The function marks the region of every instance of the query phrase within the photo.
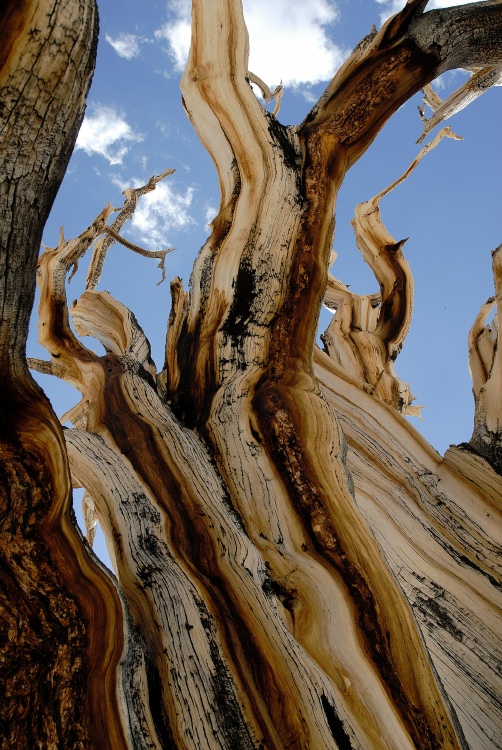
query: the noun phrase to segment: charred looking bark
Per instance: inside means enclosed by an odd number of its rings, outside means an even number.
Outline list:
[[[40,9],[35,10],[37,4],[27,1],[20,5],[7,1],[4,10],[2,41],[3,62],[0,81],[2,104],[1,123],[2,171],[1,196],[3,215],[0,238],[2,250],[0,269],[3,277],[2,296],[1,360],[5,379],[12,369],[20,368],[19,379],[24,378],[26,371],[23,367],[25,341],[34,297],[36,268],[42,231],[57,191],[65,173],[82,119],[96,53],[97,15],[92,0],[82,0],[64,9],[60,2],[40,3]],[[48,20],[43,19],[46,11],[50,13]],[[68,77],[68,66],[72,67],[72,74]],[[14,381],[13,392],[18,387]]]
[[[67,592],[67,583],[54,561],[51,547],[40,535],[39,527],[50,512],[55,490],[52,477],[35,453],[28,453],[19,441],[12,442],[10,455],[6,446],[2,445],[0,473],[1,501],[1,534],[0,599],[2,709],[0,723],[3,747],[19,748],[39,745],[72,747],[90,746],[89,723],[82,714],[82,708],[86,705],[87,675],[85,656],[88,646],[88,617],[76,598]]]
[[[470,447],[486,459],[498,474],[502,475],[502,429],[497,432],[492,432],[487,428],[485,420],[481,419],[475,426],[474,432],[469,443]]]

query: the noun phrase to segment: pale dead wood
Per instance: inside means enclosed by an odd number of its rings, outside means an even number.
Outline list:
[[[86,540],[91,548],[94,542],[98,522],[98,518],[93,499],[89,492],[85,491],[82,498],[82,511],[84,522],[86,535]]]
[[[323,353],[316,352],[314,364],[324,392],[339,414],[349,446],[347,460],[355,485],[356,501],[413,608],[433,662],[452,702],[470,748],[498,747],[497,732],[502,720],[501,646],[499,636],[502,619],[501,581],[502,485],[500,477],[484,461],[466,448],[450,448],[443,459],[420,437],[406,420],[392,415],[391,408],[382,403],[372,406],[371,398],[344,377]],[[470,666],[458,672],[459,663]],[[390,418],[392,429],[384,428]]]
[[[117,242],[145,257],[160,258],[159,268],[163,271],[161,282],[165,279],[164,261],[167,253],[171,252],[173,248],[162,251],[147,251],[122,237],[119,232],[125,222],[132,218],[138,199],[143,195],[155,189],[156,185],[166,177],[174,173],[174,169],[168,169],[160,175],[151,177],[147,184],[138,188],[127,188],[123,193],[125,197],[124,205],[110,226],[106,227],[105,234],[95,245],[87,276],[86,288],[91,290],[95,288],[99,282],[106,255],[110,246]]]
[[[320,184],[321,167],[312,156],[306,191],[307,199],[298,195],[299,187],[293,168],[300,150],[295,134],[283,129],[281,142],[270,141],[270,125],[245,83],[247,64],[246,37],[239,10],[223,11],[219,17],[196,2],[193,48],[197,55],[189,61],[182,91],[193,117],[210,105],[211,98],[219,101],[217,117],[234,155],[240,178],[231,228],[213,258],[207,307],[190,310],[187,320],[188,329],[196,321],[201,328],[194,343],[202,347],[190,354],[194,367],[190,380],[196,415],[200,408],[199,393],[204,393],[213,378],[216,388],[204,428],[218,456],[218,466],[244,519],[256,512],[251,488],[266,487],[265,506],[270,520],[253,539],[263,548],[263,537],[281,540],[289,557],[294,561],[298,544],[282,526],[277,530],[277,519],[291,517],[291,501],[276,481],[277,466],[289,484],[289,492],[300,505],[304,530],[342,580],[333,588],[333,597],[347,613],[350,609],[346,588],[350,579],[359,592],[359,623],[371,601],[378,600],[363,640],[369,661],[360,663],[358,684],[361,691],[377,661],[386,688],[373,692],[378,703],[389,691],[399,705],[398,714],[406,714],[407,730],[416,737],[424,733],[422,722],[436,724],[432,734],[442,736],[445,745],[456,746],[453,730],[438,728],[436,711],[441,702],[415,632],[408,608],[374,552],[369,535],[353,513],[349,481],[343,464],[339,433],[334,416],[315,395],[316,386],[309,373],[308,353],[313,335],[309,313],[318,300],[332,228],[331,214],[337,185]],[[302,443],[297,457],[289,446],[293,436],[312,433],[312,419],[320,436]],[[354,704],[352,724],[374,737],[373,722],[357,720],[358,709]],[[402,686],[404,682],[421,708],[419,715],[412,716]],[[239,292],[251,283],[254,294],[244,310],[239,309]],[[335,638],[330,644],[334,660],[343,660],[344,644]],[[299,277],[303,257],[312,277],[307,284]],[[384,622],[373,615],[390,607],[397,611]],[[400,721],[387,731],[398,745],[409,741],[394,734]],[[399,629],[389,640],[390,650],[382,637],[384,629]],[[298,600],[311,596],[306,586],[298,589]],[[269,227],[268,232],[255,237],[254,226]],[[205,98],[204,108],[197,109],[200,99],[191,99],[193,93]],[[318,280],[308,252],[317,259]],[[420,674],[424,680],[408,681],[409,674]],[[257,414],[249,426],[244,414]],[[332,504],[333,493],[337,498],[336,520]],[[230,67],[222,66],[222,56],[230,60]],[[177,405],[186,410],[186,395]],[[232,70],[232,76],[221,75],[220,70]],[[201,303],[196,291],[191,302]],[[285,146],[292,152],[284,159]],[[267,374],[275,380],[268,386]],[[398,643],[408,644],[401,652]],[[293,300],[298,308],[291,314]],[[294,205],[290,196],[299,196]]]
[[[492,87],[502,85],[502,66],[488,66],[474,72],[471,78],[443,101],[439,97],[429,86],[424,92],[424,105],[419,112],[424,123],[424,131],[416,143],[421,143],[431,130],[440,123],[462,110],[477,98]],[[431,108],[434,114],[429,118],[425,118],[425,103]]]
[[[116,623],[118,636],[105,676],[118,698],[118,708],[105,714],[117,726],[110,746],[198,748],[364,748],[368,750],[500,749],[500,548],[502,492],[498,466],[500,387],[496,340],[499,317],[486,329],[486,307],[474,327],[470,343],[477,421],[471,446],[452,448],[443,459],[405,421],[413,397],[392,369],[411,319],[412,278],[401,249],[381,223],[378,201],[407,175],[432,145],[426,147],[401,179],[356,211],[356,239],[380,286],[379,293],[358,297],[328,274],[336,193],[348,168],[367,148],[390,115],[417,90],[455,62],[496,67],[500,62],[500,3],[486,3],[423,14],[426,2],[415,0],[354,50],[302,126],[285,128],[259,104],[249,84],[247,35],[240,2],[193,0],[192,49],[182,84],[185,107],[218,170],[222,200],[211,234],[196,260],[188,292],[174,280],[164,368],[158,374],[147,340],[133,314],[108,293],[96,290],[108,247],[115,241],[163,262],[167,250],[150,252],[122,238],[121,227],[132,217],[137,198],[170,172],[151,179],[144,187],[126,190],[124,205],[110,225],[113,208],[107,205],[82,235],[45,250],[40,259],[40,338],[51,355],[51,364],[33,361],[33,367],[61,376],[81,391],[82,400],[65,415],[76,427],[65,432],[74,485],[86,487],[105,533],[122,594],[106,576],[98,588],[113,611],[108,619],[98,605],[95,622]],[[330,358],[315,349],[316,321],[323,300],[337,308]],[[68,311],[65,279],[93,246],[87,290]],[[78,337],[92,334],[106,347],[103,357],[88,351]],[[497,254],[493,264],[498,301],[501,274]],[[265,100],[275,95],[259,80]],[[82,596],[92,597],[87,581]]]
[[[408,385],[398,378],[395,372],[394,363],[403,346],[411,322],[413,303],[413,280],[411,270],[402,252],[402,248],[406,240],[397,242],[386,229],[381,219],[379,204],[381,199],[403,182],[414,170],[426,154],[437,146],[444,137],[461,139],[447,127],[442,129],[434,139],[421,150],[406,171],[396,180],[370,200],[357,205],[352,223],[356,237],[356,243],[365,261],[371,268],[379,285],[380,292],[370,295],[355,295],[342,283],[329,274],[324,303],[336,312],[330,325],[321,337],[327,351],[360,386],[370,393],[376,395],[405,415],[420,416],[420,407],[411,405],[414,398]]]
[[[201,475],[201,446],[197,447],[196,437],[187,432],[181,433],[180,428],[157,399],[149,386],[141,379],[142,368],[135,374],[138,361],[136,357],[141,348],[137,349],[135,353],[132,347],[128,348],[126,331],[122,327],[130,320],[130,316],[123,311],[119,317],[109,314],[112,307],[120,312],[126,309],[112,300],[110,296],[102,293],[86,291],[73,310],[78,315],[78,324],[77,329],[96,336],[109,349],[119,355],[128,355],[126,360],[121,356],[121,365],[124,369],[122,392],[126,400],[118,409],[123,419],[130,409],[132,419],[137,413],[152,424],[167,443],[171,456],[176,445],[180,442],[181,454],[177,460],[179,467],[176,471],[177,476],[181,470],[185,473],[188,466],[193,465],[194,473],[187,486],[192,488],[190,494],[194,493],[191,502],[197,497],[197,507],[208,494],[202,515],[209,529],[226,527],[223,536],[226,544],[216,558],[226,562],[227,556],[225,550],[232,536],[237,532],[241,533],[232,515],[227,519],[225,514],[221,517],[224,507],[219,511],[220,515],[217,520],[212,518],[215,512],[214,503],[218,494],[218,479],[210,480],[213,469],[208,465],[205,472]],[[316,703],[320,704],[321,696],[334,702],[334,698],[328,698],[335,688],[319,669],[320,668],[299,650],[293,659],[294,644],[284,627],[273,599],[265,593],[264,577],[268,578],[267,565],[257,556],[257,567],[255,575],[254,594],[241,601],[243,594],[250,585],[248,579],[251,561],[257,554],[249,544],[244,536],[230,546],[236,549],[243,544],[245,548],[234,563],[234,556],[229,557],[224,578],[230,586],[236,575],[237,579],[229,591],[236,598],[234,606],[246,612],[246,620],[252,615],[262,624],[253,627],[251,631],[264,629],[268,634],[267,643],[274,644],[274,648],[262,644],[260,648],[263,652],[259,657],[262,661],[262,668],[273,669],[276,675],[279,670],[295,698],[290,697],[292,713],[288,721],[294,721],[293,705],[296,711],[304,701],[305,707],[301,714],[307,717]],[[116,406],[111,398],[111,393],[108,389],[106,398],[99,394],[98,383],[105,384],[105,380],[98,369],[109,370],[111,366],[117,375],[121,368],[117,368],[118,362],[113,363],[109,355],[101,359],[94,356],[92,362],[80,352],[78,363],[81,376],[81,383],[85,404],[85,425],[89,428],[92,424],[92,430],[107,435]],[[182,729],[184,716],[186,721],[195,714],[199,717],[200,711],[187,702],[187,696],[181,686],[171,695],[169,701],[165,706],[166,715],[170,715],[170,723],[180,745],[184,733]],[[331,745],[329,727],[325,724],[319,729],[313,713],[313,721],[304,720],[302,732],[308,732],[309,743],[322,743],[327,747]],[[163,605],[157,601],[147,618],[143,605],[140,615],[137,611],[135,618],[144,639],[148,642],[154,641],[150,625],[140,624],[154,622],[157,616],[152,613],[160,607],[157,617],[165,617]],[[122,448],[134,462],[136,473],[141,465],[152,461],[152,455],[148,458],[141,454],[141,440],[133,440],[131,432]],[[53,253],[49,263],[44,263],[41,267],[41,287],[45,288],[44,276],[58,277],[56,255]],[[76,251],[69,252],[67,247],[74,248],[76,243],[71,241],[60,246],[61,264],[68,269]],[[74,473],[76,482],[91,487],[94,500],[96,504],[100,495],[94,487],[102,472],[98,474],[90,485],[91,479],[83,480],[77,469]],[[115,527],[113,533],[108,527],[108,537],[114,539],[118,549],[130,549],[132,541],[120,541],[124,532],[118,533]],[[209,730],[199,718],[194,743],[200,743]],[[200,689],[211,698],[207,680],[195,692],[195,685],[189,692],[195,699]],[[259,723],[265,722],[266,732],[273,737],[276,731],[264,715]],[[166,468],[170,462],[165,454],[162,463],[165,468],[163,474],[158,477],[162,484],[166,481]],[[84,450],[73,454],[73,462],[84,461]],[[297,662],[304,665],[301,670],[302,679],[298,673],[295,678],[290,673],[291,669],[298,670]],[[175,605],[169,607],[170,619],[179,608],[179,599]],[[123,527],[128,529],[129,536],[135,526],[130,519]],[[183,711],[179,705],[176,713],[175,707],[178,703],[175,694],[182,695]],[[186,647],[179,643],[178,653],[186,658]],[[195,603],[208,596],[198,589]],[[200,618],[200,604],[199,610],[195,609],[187,622],[192,622],[197,613]],[[305,668],[311,673],[312,686],[306,681]],[[128,559],[128,569],[124,568],[124,575],[131,575],[131,561]],[[113,462],[111,453],[106,459],[104,466],[111,466]],[[96,454],[92,463],[92,473],[87,477],[94,477]],[[167,632],[168,625],[166,620],[163,625],[159,627],[162,632]],[[116,550],[113,556],[120,571],[120,563]],[[104,511],[101,511],[102,525],[107,528]],[[123,467],[117,474],[122,477],[127,473]],[[130,489],[129,494],[138,497],[138,491]],[[132,459],[132,454],[138,449],[137,459]],[[67,351],[72,344],[70,339],[65,346]],[[272,702],[269,706],[269,711],[274,712],[274,706]],[[191,442],[183,449],[183,444],[187,439]],[[185,504],[189,501],[184,488]],[[199,457],[194,462],[194,449]],[[367,701],[373,693],[368,689]],[[138,605],[138,594],[134,594],[134,598]],[[376,682],[373,686],[373,692],[378,689]],[[279,740],[269,740],[273,744],[277,744]],[[164,670],[165,666],[160,662],[160,669]],[[46,325],[49,334],[52,326]],[[146,592],[151,587],[151,577]],[[270,592],[275,591],[272,582]],[[280,585],[277,590],[286,590]],[[253,690],[248,681],[248,690]],[[184,454],[188,450],[190,459]],[[108,437],[107,444],[113,444]],[[371,721],[368,714],[365,721]],[[157,559],[156,568],[161,563]],[[80,422],[80,409],[77,413]],[[160,569],[164,570],[165,561]],[[239,669],[245,669],[243,663]],[[357,679],[357,675],[353,674],[353,679]],[[367,690],[361,683],[361,689]],[[228,705],[228,693],[225,698]],[[298,727],[291,731],[298,732]],[[166,492],[162,489],[161,496]],[[312,611],[309,606],[306,611]],[[72,434],[67,432],[68,438]],[[121,505],[123,509],[124,497]],[[249,674],[247,680],[252,679]],[[226,705],[227,712],[230,706]],[[218,537],[217,542],[222,543]]]
[[[274,117],[278,114],[283,93],[282,81],[272,92],[270,89],[263,81],[263,80],[256,75],[248,71],[248,77],[251,83],[255,84],[260,90],[265,104],[267,104],[275,98],[276,102],[273,112]]]
[[[475,405],[474,431],[469,443],[500,472],[502,465],[502,411],[500,394],[502,387],[502,368],[499,341],[499,321],[502,316],[502,245],[493,252],[493,271],[495,290],[495,297],[483,306],[469,334],[469,366],[472,374]],[[487,324],[487,317],[495,307],[495,314],[491,323]]]

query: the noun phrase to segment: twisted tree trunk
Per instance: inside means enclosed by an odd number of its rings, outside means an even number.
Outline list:
[[[473,444],[450,449],[442,459],[403,418],[416,411],[409,391],[393,370],[412,315],[412,278],[401,248],[381,225],[377,198],[356,210],[355,236],[381,287],[378,293],[359,298],[328,274],[336,195],[344,176],[397,108],[444,70],[462,65],[498,72],[502,63],[502,4],[490,2],[424,13],[426,3],[413,0],[379,32],[360,43],[301,126],[286,128],[260,106],[249,84],[246,31],[239,0],[193,0],[192,47],[182,86],[185,108],[218,170],[222,201],[210,235],[195,263],[190,294],[174,279],[164,368],[158,373],[147,341],[130,310],[96,287],[105,256],[142,192],[153,189],[162,175],[141,189],[127,191],[124,208],[111,224],[109,205],[80,237],[46,250],[40,260],[40,337],[52,359],[31,365],[69,381],[81,391],[82,401],[66,416],[76,427],[64,431],[73,484],[86,488],[103,527],[118,576],[122,618],[115,586],[86,560],[83,548],[64,522],[63,499],[46,511],[49,531],[62,524],[69,540],[53,564],[61,576],[54,585],[84,611],[81,652],[71,643],[67,652],[98,673],[103,704],[93,705],[99,686],[90,680],[81,720],[87,739],[63,740],[64,747],[105,742],[90,726],[99,710],[110,746],[198,748],[473,748],[502,748],[500,609],[501,411],[496,323],[487,331],[485,306],[469,337],[477,408]],[[96,336],[106,348],[104,357],[87,350],[69,327],[64,278],[95,242],[87,290],[70,311],[77,334]],[[66,498],[66,465],[58,428],[47,416],[47,433],[58,444],[59,467],[33,449],[33,464],[50,473],[57,497]],[[323,299],[337,311],[322,352],[314,345],[319,311]],[[60,683],[45,703],[41,685],[32,698],[44,716],[74,687]],[[37,405],[26,432],[36,447],[44,407]],[[39,597],[42,585],[26,565],[26,578]],[[85,566],[85,579],[74,592],[76,565]],[[93,626],[102,617],[106,635],[97,643]],[[16,591],[11,598],[20,612],[25,602]],[[452,109],[436,107],[436,122]],[[107,638],[106,627],[116,627],[116,641]],[[495,255],[497,295],[501,277]]]
[[[70,516],[71,484],[63,431],[48,401],[29,374],[24,351],[34,294],[36,269],[42,231],[72,151],[84,111],[85,100],[94,67],[97,37],[97,16],[94,0],[63,2],[51,0],[23,0],[4,3],[0,12],[1,43],[0,54],[0,148],[2,159],[0,186],[0,383],[0,678],[1,686],[0,743],[3,748],[51,747],[123,747],[124,738],[115,691],[117,667],[123,650],[122,616],[119,598],[113,582],[88,559]]]

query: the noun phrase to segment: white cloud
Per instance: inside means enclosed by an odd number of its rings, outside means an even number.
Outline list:
[[[326,27],[336,21],[338,15],[334,5],[326,0],[293,0],[285,1],[254,0],[245,4],[245,13],[250,36],[250,69],[266,81],[268,85],[277,85],[282,78],[283,84],[296,86],[306,83],[314,84],[331,79],[346,55],[342,49],[334,44],[326,33]],[[305,51],[299,55],[299,50]]]
[[[205,206],[205,219],[206,227],[208,227],[218,214],[218,209],[210,203]]]
[[[405,0],[376,0],[378,5],[382,6],[382,10],[380,14],[380,20],[382,24],[386,20],[391,16],[398,12],[403,8],[405,4]]]
[[[168,236],[170,232],[182,229],[195,222],[189,212],[193,196],[193,188],[189,187],[183,192],[178,192],[167,182],[159,182],[154,191],[145,194],[140,197],[131,222],[127,225],[138,240],[147,249],[166,249],[170,243]],[[112,181],[123,190],[128,186],[138,187],[145,184],[145,180],[132,179],[125,182],[121,179],[116,178]]]
[[[129,149],[128,143],[143,140],[142,136],[134,131],[126,121],[124,116],[111,106],[96,104],[90,106],[90,113],[85,115],[76,143],[76,149],[83,149],[89,156],[97,154],[106,158],[111,165],[120,164],[123,158]]]
[[[108,34],[106,34],[105,39],[113,48],[119,56],[129,60],[137,56],[140,51],[140,38],[133,34],[120,32],[115,38]]]
[[[464,81],[468,75],[467,71],[457,69],[447,71],[434,80],[433,85],[434,89],[439,92],[446,92],[446,95],[454,89]]]
[[[336,21],[338,15],[335,3],[325,0],[244,0],[244,11],[250,38],[250,69],[270,86],[278,84],[281,79],[285,85],[297,86],[325,81],[332,77],[347,53],[335,44],[327,34],[327,27]],[[169,51],[177,70],[182,70],[187,59],[190,42],[190,6],[186,0],[172,0],[170,7],[173,19],[156,32],[156,37],[167,40]],[[299,50],[305,51],[299,55]]]
[[[313,93],[311,89],[307,86],[305,87],[298,87],[298,91],[303,97],[308,104],[315,104],[318,100],[319,97]]]
[[[172,20],[163,25],[161,28],[155,31],[155,37],[158,39],[165,39],[168,43],[168,51],[174,63],[175,69],[179,71],[183,71],[188,56],[191,38],[191,4],[189,0],[170,0],[169,4],[169,9],[172,15]]]
[[[383,6],[382,11],[380,15],[380,19],[382,23],[390,17],[401,10],[406,4],[405,0],[375,0],[379,5]],[[426,10],[430,10],[439,8],[443,8],[466,4],[474,0],[431,0],[428,4]]]

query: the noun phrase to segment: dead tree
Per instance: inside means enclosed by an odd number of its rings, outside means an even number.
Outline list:
[[[345,174],[400,105],[424,87],[436,124],[501,75],[502,3],[488,2],[425,12],[426,1],[415,0],[355,48],[301,126],[285,127],[254,96],[247,66],[248,44],[240,0],[193,0],[192,48],[182,84],[184,106],[218,171],[222,202],[210,235],[195,261],[189,292],[174,279],[163,369],[158,371],[134,314],[96,285],[109,246],[115,241],[164,262],[165,251],[153,254],[122,239],[120,232],[142,194],[167,175],[152,178],[144,188],[125,191],[125,204],[114,219],[108,205],[83,234],[44,252],[39,261],[40,307],[39,336],[51,359],[31,366],[67,380],[81,392],[81,401],[65,416],[75,427],[63,431],[27,371],[24,348],[40,233],[80,121],[94,54],[94,10],[92,2],[26,2],[3,13],[13,44],[5,48],[1,79],[5,91],[26,91],[25,98],[10,97],[3,146],[9,150],[2,231],[2,473],[1,550],[4,747],[225,748],[493,749],[502,747],[500,561],[502,407],[497,319],[502,284],[500,250],[493,255],[496,296],[483,307],[469,338],[476,408],[473,440],[439,456],[404,418],[413,411],[412,395],[393,370],[412,314],[412,277],[401,248],[381,223],[377,197],[357,208],[354,222],[358,244],[379,283],[375,295],[357,296],[328,274],[336,196]],[[73,486],[84,487],[105,533],[118,579],[94,565],[71,523],[68,458]],[[427,87],[440,73],[459,66],[475,71],[470,85],[442,104]],[[65,277],[92,246],[87,290],[68,310]],[[314,343],[322,301],[337,309],[321,350]],[[105,355],[91,353],[69,327],[70,314],[78,336],[92,335],[104,343]],[[32,137],[41,139],[40,160],[31,150]],[[494,303],[498,311],[489,327],[486,319]]]

